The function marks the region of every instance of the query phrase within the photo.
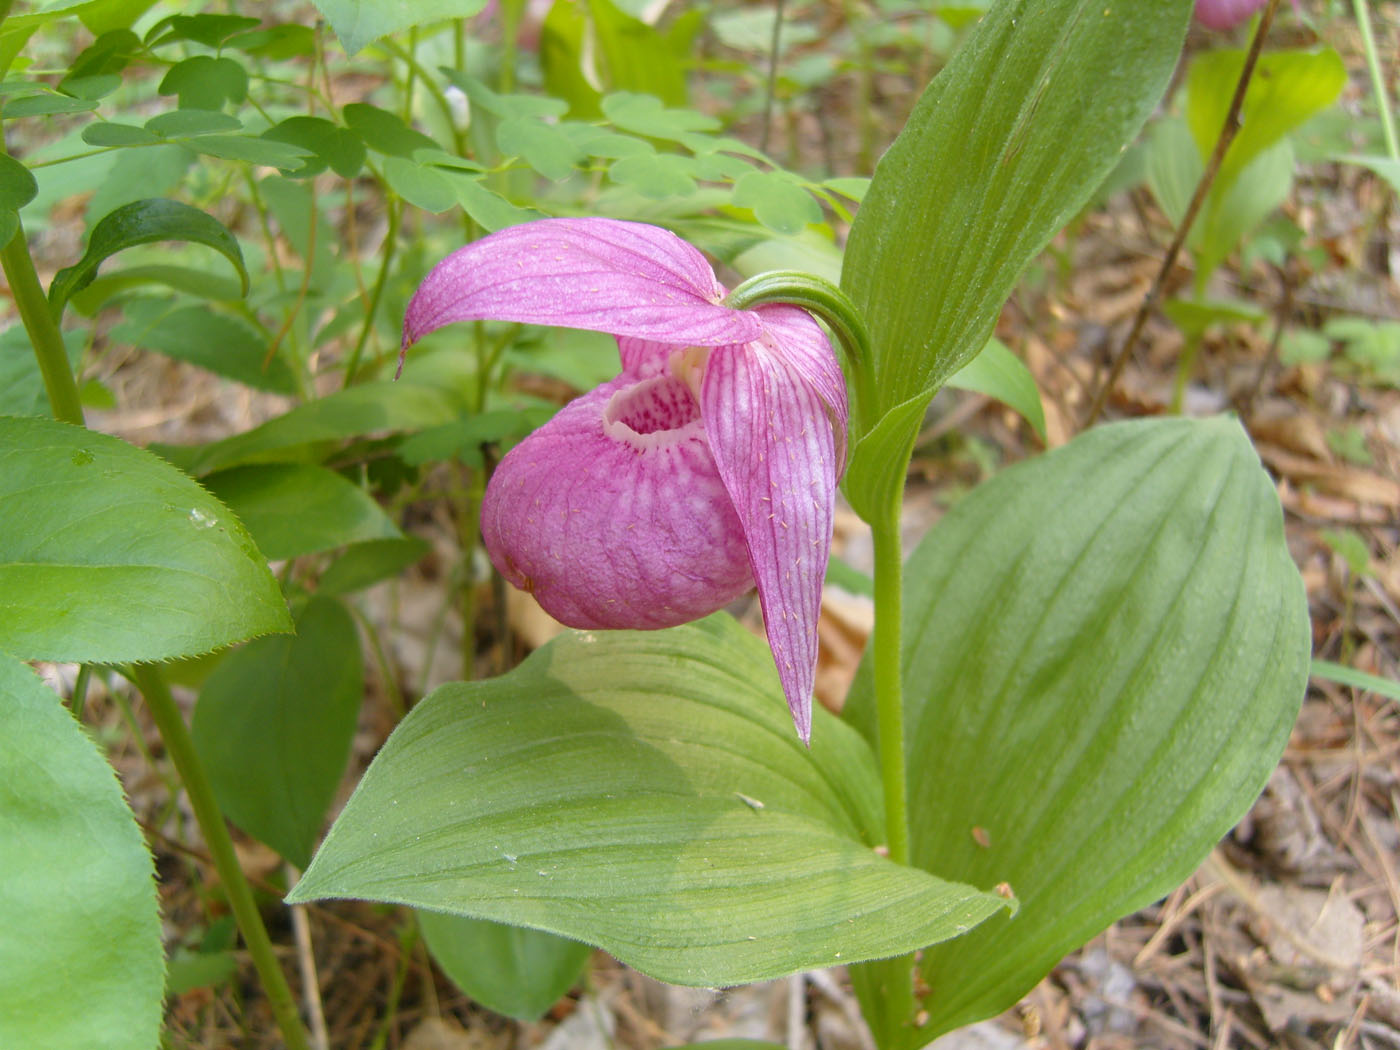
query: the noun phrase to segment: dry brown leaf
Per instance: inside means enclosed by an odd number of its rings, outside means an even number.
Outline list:
[[[1255,444],[1260,457],[1270,469],[1298,484],[1309,484],[1328,494],[1354,500],[1361,503],[1378,505],[1396,510],[1400,508],[1400,483],[1368,471],[1338,466],[1321,462],[1263,442]]]

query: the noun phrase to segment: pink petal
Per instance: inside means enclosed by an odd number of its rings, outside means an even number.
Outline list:
[[[669,231],[643,224],[598,218],[541,220],[509,227],[463,247],[439,263],[418,288],[405,315],[403,346],[450,322],[487,319],[587,329],[682,345],[710,346],[757,339],[762,328],[757,316],[718,305],[724,293],[702,253]]]
[[[844,375],[826,333],[810,314],[797,307],[778,304],[760,306],[756,310],[765,328],[763,344],[775,353],[818,393],[829,409],[837,441],[838,478],[844,466],[849,409]]]
[[[1195,8],[1195,16],[1200,23],[1208,28],[1219,30],[1229,29],[1247,20],[1257,11],[1264,7],[1267,0],[1197,0]]]
[[[837,469],[833,429],[824,400],[786,360],[756,345],[719,347],[711,352],[701,392],[701,412],[714,461],[740,517],[764,616],[766,630],[787,701],[801,739],[810,739],[812,694],[818,649],[817,622],[832,533]]]
[[[489,483],[482,505],[483,540],[494,565],[511,584],[533,593],[543,608],[563,623],[578,628],[658,628],[679,625],[715,611],[753,587],[741,525],[709,452],[693,395],[685,385],[666,375],[642,381],[626,374],[573,401],[505,456]]]

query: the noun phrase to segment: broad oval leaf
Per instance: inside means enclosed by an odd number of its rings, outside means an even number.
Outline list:
[[[878,165],[849,236],[841,285],[864,315],[872,337],[880,419],[887,410],[941,384],[984,346],[1002,306],[1024,266],[1088,200],[1157,103],[1175,66],[1191,9],[1190,0],[1156,0],[1150,3],[1106,3],[1101,0],[1004,0],[987,14],[923,95],[905,127]]]
[[[109,436],[50,420],[0,417],[0,648],[23,658],[107,663],[160,660],[199,654],[262,634],[290,629],[285,603],[263,557],[236,517],[197,484],[157,456]]]
[[[529,926],[597,945],[645,973],[677,984],[724,985],[764,979],[815,967],[901,953],[961,933],[1008,904],[1004,899],[891,863],[874,851],[880,796],[873,756],[859,736],[819,709],[810,752],[794,735],[767,647],[730,618],[719,616],[664,632],[567,633],[501,679],[445,685],[415,707],[384,745],[290,900],[353,896]]]
[[[173,200],[157,198],[137,201],[121,206],[101,219],[92,229],[86,252],[77,264],[59,271],[50,286],[49,301],[55,315],[60,314],[68,298],[92,281],[102,261],[119,251],[136,245],[172,240],[196,242],[212,248],[226,257],[239,273],[245,295],[249,286],[249,278],[238,243],[233,234],[213,217],[191,206]]]
[[[268,845],[299,868],[306,865],[347,763],[363,692],[363,668],[358,635],[350,615],[338,600],[315,596],[296,617],[296,634],[258,639],[224,657],[206,680],[194,711],[192,735],[222,811],[244,831]]]
[[[927,949],[921,965],[930,989],[928,1026],[893,1037],[890,1046],[918,1047],[936,1035],[1008,1008],[1060,959],[1117,918],[1158,898],[1186,878],[1257,797],[1279,758],[1300,704],[1308,672],[1309,628],[1305,591],[1287,551],[1277,495],[1237,422],[1173,420],[1122,423],[1093,430],[1056,451],[1005,471],[959,502],[908,560],[903,642],[912,852],[915,862],[944,877],[980,884],[1009,882],[1022,906],[1013,921],[995,918],[963,938]],[[869,667],[864,665],[847,706],[848,717],[869,736],[875,731]],[[866,989],[871,1024],[899,1030],[904,1018],[885,1019]]]
[[[536,1021],[577,982],[593,950],[588,945],[529,928],[421,910],[416,914],[423,937],[443,972],[469,996],[496,1013],[525,1021]]]
[[[333,28],[347,55],[353,55],[372,42],[384,36],[419,25],[450,19],[465,19],[478,13],[486,4],[486,0],[420,0],[410,5],[400,0],[312,0]]]
[[[164,968],[153,863],[115,775],[56,696],[16,659],[0,653],[0,832],[0,998],[0,1046],[52,1050],[147,1050],[156,1045],[160,1025]]]

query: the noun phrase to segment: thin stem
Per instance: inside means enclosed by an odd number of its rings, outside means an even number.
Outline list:
[[[1382,125],[1388,155],[1393,160],[1400,161],[1400,152],[1395,125],[1389,102],[1388,91],[1383,70],[1377,52],[1366,0],[1353,0],[1353,7],[1362,38],[1364,51]]]
[[[766,154],[769,149],[773,113],[776,95],[781,33],[784,11],[784,0],[776,0],[773,26],[770,42],[770,52],[760,144],[760,150]]]
[[[1086,428],[1097,419],[1104,407],[1109,394],[1116,384],[1139,338],[1148,317],[1159,301],[1170,273],[1241,124],[1240,116],[1243,102],[1266,36],[1281,0],[1270,0],[1260,19],[1246,57],[1220,133],[1183,218],[1167,251],[1151,288],[1140,306],[1128,335],[1112,363],[1108,376],[1100,387],[1083,424]]]
[[[185,787],[189,800],[217,871],[224,886],[239,929],[248,949],[288,1050],[309,1050],[309,1044],[293,997],[277,959],[248,882],[238,860],[231,837],[183,717],[157,667],[150,665],[133,665],[127,673],[141,691],[167,751]]]
[[[346,366],[344,385],[348,386],[353,384],[366,344],[373,329],[374,321],[396,250],[403,203],[390,194],[387,204],[388,225],[381,251],[381,261],[366,309],[366,315],[358,339]],[[402,352],[399,365],[402,369]]]
[[[902,865],[910,863],[902,686],[902,557],[899,524],[899,507],[901,500],[897,498],[891,511],[872,525],[875,563],[874,587],[875,621],[872,644],[877,715],[878,752],[885,808],[886,842],[890,859]]]
[[[9,243],[0,252],[0,260],[39,366],[54,418],[60,421],[83,426],[85,421],[74,375],[64,346],[57,319],[50,307],[41,285],[29,250],[21,220]]]

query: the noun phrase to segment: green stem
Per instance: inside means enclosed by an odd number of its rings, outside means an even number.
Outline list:
[[[1381,120],[1388,155],[1393,160],[1400,161],[1400,146],[1397,142],[1397,134],[1390,106],[1386,81],[1376,48],[1366,0],[1352,0],[1357,23],[1361,33],[1369,72]]]
[[[74,375],[65,350],[58,323],[44,293],[31,257],[21,221],[10,241],[0,253],[0,260],[39,366],[54,418],[61,421],[83,426],[85,421]]]
[[[133,665],[128,674],[141,691],[171,759],[184,785],[196,818],[230,902],[239,929],[248,948],[288,1050],[309,1050],[309,1043],[293,997],[277,959],[248,882],[238,860],[231,837],[183,717],[157,667],[150,665]]]
[[[366,308],[366,315],[358,339],[346,366],[344,382],[345,387],[353,384],[366,344],[373,329],[375,318],[396,250],[403,203],[390,194],[387,201],[388,225],[381,251],[381,262],[370,296],[370,300]]]
[[[798,306],[814,314],[830,327],[844,348],[847,361],[847,369],[854,392],[852,414],[855,432],[864,435],[873,423],[865,417],[876,406],[869,335],[859,311],[840,288],[823,278],[797,271],[782,270],[761,274],[744,281],[723,300],[724,305],[739,311],[767,303],[782,303]]]
[[[877,716],[878,753],[885,808],[886,842],[890,859],[905,866],[910,862],[902,685],[902,555],[899,522],[900,499],[896,498],[893,508],[872,524],[875,566],[874,583],[875,620],[872,645]]]

